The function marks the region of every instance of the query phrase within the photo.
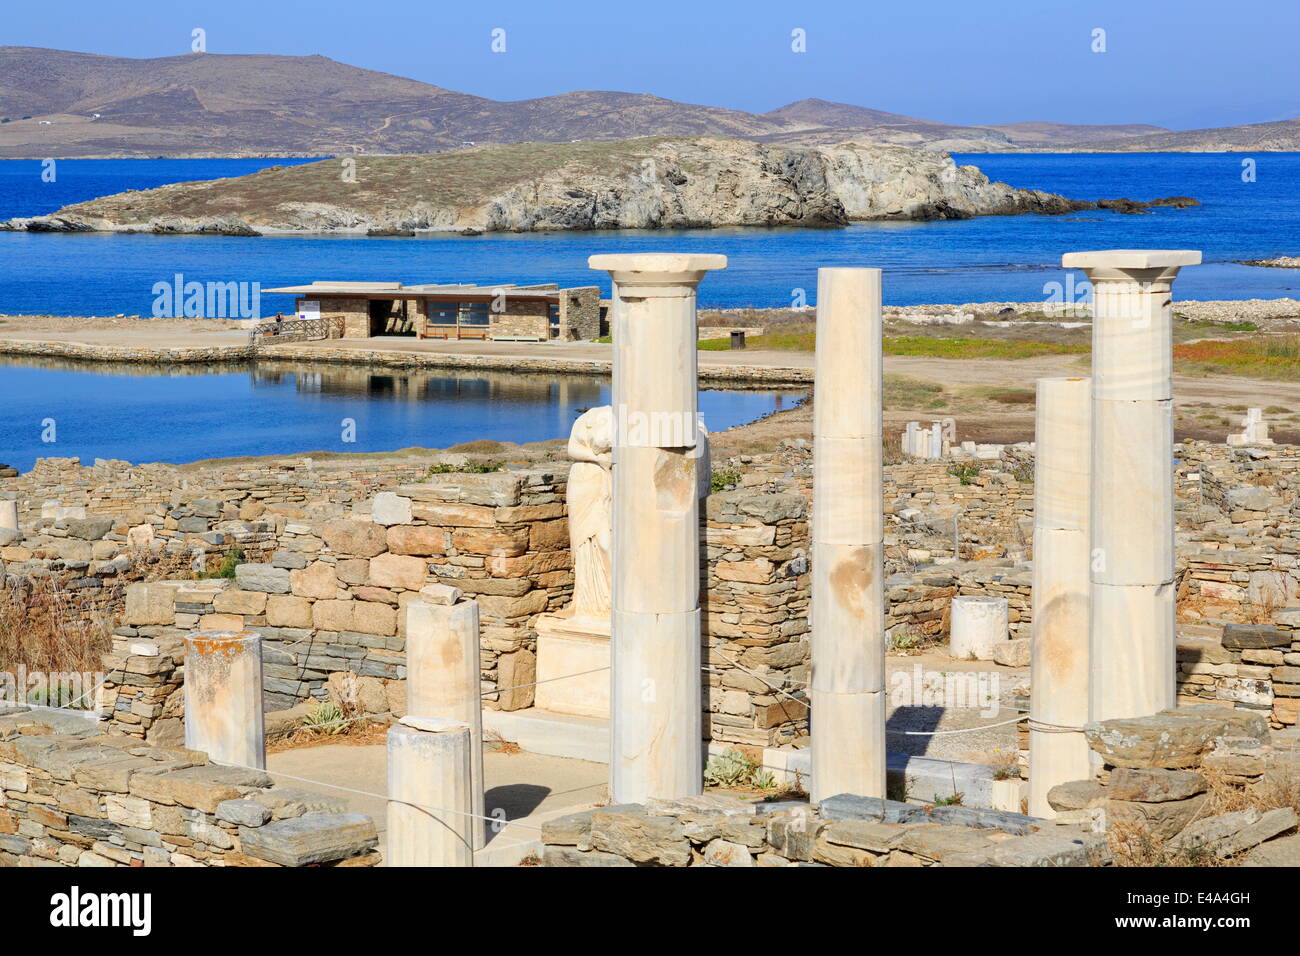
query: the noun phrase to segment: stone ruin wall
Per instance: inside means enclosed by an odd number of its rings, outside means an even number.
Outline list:
[[[1070,867],[1153,864],[1147,855],[1151,838],[1190,859],[1249,866],[1300,866],[1300,820],[1294,808],[1269,796],[1300,780],[1300,748],[1294,738],[1273,735],[1262,714],[1205,704],[1178,708],[1147,717],[1111,720],[1093,726],[1085,733],[1099,769],[1091,778],[1061,783],[1050,790],[1047,798],[1057,816],[1051,821],[1018,813],[957,804],[932,806],[844,794],[830,796],[814,807],[798,802],[755,803],[720,794],[593,808],[560,816],[542,823],[543,867],[705,866],[754,867],[926,867],[931,866]]]
[[[368,816],[346,812],[341,801],[297,786],[276,786],[264,771],[211,764],[205,754],[178,747],[146,747],[135,737],[96,734],[94,725],[78,716],[8,707],[0,716],[0,866],[372,866],[379,862],[376,825]]]
[[[106,667],[118,731],[175,743],[179,736],[181,636],[196,629],[251,627],[265,634],[268,710],[327,694],[349,672],[362,711],[401,710],[405,647],[399,610],[426,583],[450,583],[479,598],[483,619],[484,706],[514,711],[532,704],[532,689],[500,691],[534,680],[536,615],[565,607],[573,587],[564,508],[564,472],[539,469],[483,475],[444,474],[422,483],[426,465],[276,461],[199,470],[102,462],[89,469],[49,459],[8,486],[33,503],[52,498],[85,505],[90,515],[118,515],[98,541],[74,519],[37,521],[25,512],[25,538],[0,549],[8,574],[36,568],[82,582],[100,618],[125,610]],[[1179,693],[1183,702],[1214,700],[1268,713],[1275,727],[1296,723],[1300,690],[1300,518],[1295,511],[1300,459],[1288,445],[1262,451],[1187,441],[1178,447]],[[795,440],[773,453],[714,463],[741,475],[734,487],[709,496],[703,528],[704,691],[710,739],[751,746],[780,746],[807,733],[810,448]],[[1006,596],[1013,637],[1028,638],[1031,626],[1032,461],[1019,456],[985,464],[963,480],[944,462],[894,464],[886,467],[888,632],[894,644],[906,647],[946,637],[950,599],[958,593]],[[210,570],[232,546],[242,548],[246,565],[235,577],[138,587],[138,601],[122,601],[129,582],[170,577],[201,547]],[[153,528],[154,545],[124,552],[127,531],[141,518]],[[962,561],[952,561],[952,514],[958,514]]]

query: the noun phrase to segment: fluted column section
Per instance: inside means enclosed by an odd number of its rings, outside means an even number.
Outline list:
[[[1035,435],[1035,509],[1032,602],[1031,719],[1030,723],[1029,814],[1050,819],[1056,814],[1047,801],[1047,793],[1054,785],[1090,777],[1089,748],[1081,730],[1089,716],[1089,669],[1091,406],[1091,380],[1087,378],[1056,378],[1038,380]]]

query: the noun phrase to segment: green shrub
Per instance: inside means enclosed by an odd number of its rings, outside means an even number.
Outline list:
[[[772,774],[738,749],[733,748],[710,758],[704,770],[704,781],[707,786],[731,789],[755,789],[766,790],[775,789],[776,781]]]
[[[332,701],[321,701],[308,714],[303,717],[303,725],[304,729],[323,735],[336,735],[345,730],[344,715],[340,707]]]
[[[440,474],[459,473],[476,474],[495,473],[504,469],[499,461],[487,461],[485,462],[468,462],[460,465],[444,462],[433,465],[429,468],[426,477]]]
[[[947,471],[951,475],[959,479],[960,484],[965,485],[969,485],[974,484],[980,473],[980,469],[977,465],[970,464],[958,463],[950,466]]]
[[[735,470],[712,471],[710,482],[711,491],[714,492],[725,490],[728,485],[736,485],[740,483],[742,477],[740,472]]]

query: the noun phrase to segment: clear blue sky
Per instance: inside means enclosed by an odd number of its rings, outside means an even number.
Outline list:
[[[761,112],[810,95],[964,125],[1042,119],[1070,122],[1148,122],[1178,128],[1258,122],[1300,116],[1300,3],[1295,0],[1125,0],[1008,0],[985,2],[938,0],[854,0],[850,2],[719,0],[460,0],[227,0],[217,3],[70,0],[49,4],[7,0],[0,44],[52,47],[130,57],[166,56],[189,52],[191,28],[205,28],[209,53],[317,54],[496,99],[520,99],[579,89],[624,90]],[[505,29],[506,53],[490,52],[492,29]],[[791,31],[805,30],[807,52],[791,52]],[[1092,53],[1093,30],[1105,30],[1106,53]]]

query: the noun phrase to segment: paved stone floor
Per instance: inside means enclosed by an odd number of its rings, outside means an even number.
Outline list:
[[[604,764],[526,753],[504,754],[490,751],[485,753],[486,813],[503,810],[508,821],[536,815],[544,816],[606,801],[607,768]],[[380,853],[386,852],[386,802],[381,798],[348,792],[354,790],[377,794],[387,793],[386,748],[382,745],[323,745],[268,754],[268,771],[274,778],[277,772],[315,781],[313,785],[277,776],[277,782],[315,788],[346,803],[349,811],[371,815],[380,831]],[[508,859],[511,850],[527,844],[539,835],[523,826],[507,826],[496,833],[489,827],[487,849]],[[348,790],[331,789],[330,785]]]

